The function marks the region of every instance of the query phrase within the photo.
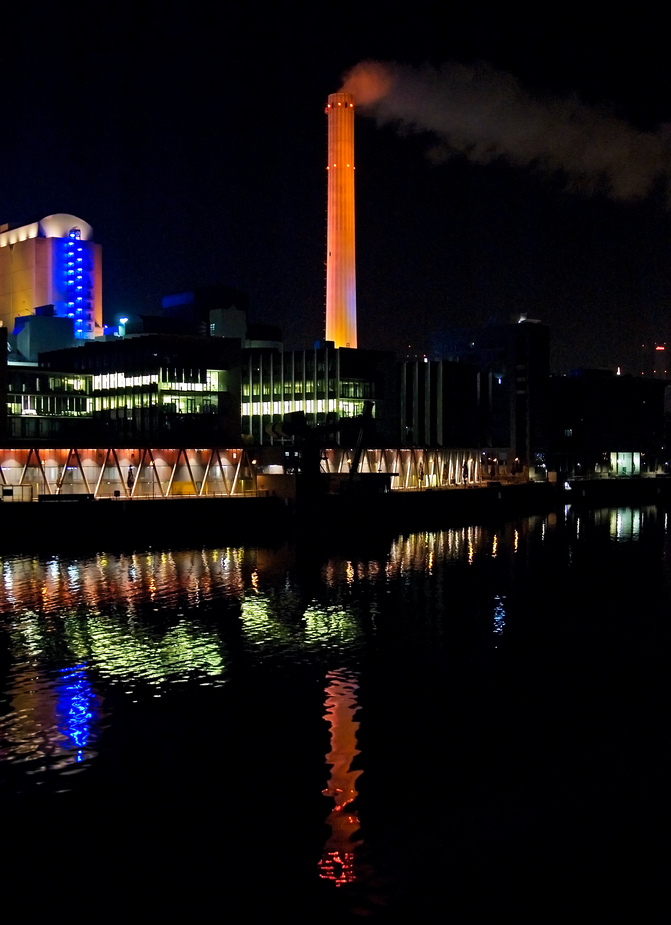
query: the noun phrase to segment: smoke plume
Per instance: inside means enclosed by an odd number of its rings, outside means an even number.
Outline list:
[[[470,66],[450,62],[439,68],[425,66],[418,68],[390,63],[370,61],[359,63],[345,77],[343,90],[353,93],[356,103],[380,124],[392,123],[404,130],[434,133],[440,145],[431,152],[437,158],[460,152],[481,165],[500,157],[517,166],[533,165],[549,172],[563,172],[572,187],[588,192],[599,190],[620,201],[643,199],[660,179],[671,186],[671,142],[668,125],[653,131],[642,131],[599,107],[588,105],[575,98],[548,99],[536,96],[522,87],[515,77],[486,65]]]

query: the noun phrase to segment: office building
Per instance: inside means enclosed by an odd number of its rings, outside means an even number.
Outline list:
[[[342,419],[355,418],[363,412],[365,399],[374,401],[374,418],[376,439],[384,441],[394,440],[398,429],[396,366],[393,354],[381,351],[336,348],[332,342],[318,343],[313,348],[298,350],[285,350],[254,348],[243,350],[241,364],[241,406],[243,435],[258,444],[275,442],[277,438],[268,435],[268,425],[281,423],[290,414],[302,411],[309,426],[323,426]]]

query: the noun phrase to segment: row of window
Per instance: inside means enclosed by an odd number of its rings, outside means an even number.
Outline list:
[[[199,381],[201,376],[197,375],[195,381],[184,381],[169,377],[167,370],[162,370],[160,381],[158,373],[149,373],[133,375],[127,375],[121,372],[96,375],[92,377],[93,391],[100,391],[160,384],[161,388],[173,391],[186,391],[205,392],[218,391],[223,381],[218,370],[206,370],[205,381]]]
[[[91,414],[92,409],[92,399],[88,399],[77,396],[66,396],[26,395],[6,403],[7,412],[10,416],[81,415]]]
[[[158,374],[152,374],[127,376],[123,373],[111,373],[113,374],[94,375],[92,378],[93,391],[97,391],[147,385],[158,383]]]
[[[340,381],[340,395],[344,398],[357,398],[364,399],[372,397],[372,385],[368,382]],[[285,379],[284,386],[284,395],[303,394],[314,394],[315,388],[314,380],[299,381],[293,382]],[[260,395],[271,396],[271,383],[266,381],[260,383],[254,380],[251,384],[247,381],[242,384],[242,397],[256,396]],[[282,381],[274,381],[272,391],[273,396],[282,396]],[[325,394],[325,384],[323,379],[317,381],[317,394]],[[329,393],[335,396],[337,385],[332,379],[329,383]]]
[[[22,381],[17,377],[13,377],[8,383],[7,389],[9,393],[42,392],[77,391],[87,392],[87,380],[77,377],[47,377],[37,375],[27,377]]]
[[[87,398],[76,396],[24,395],[6,403],[7,412],[9,416],[90,415],[94,412],[122,409],[157,407],[159,403],[157,393],[132,394]],[[163,402],[162,408],[165,413],[198,414],[209,414],[217,411],[217,397],[202,398],[180,397],[170,401]]]
[[[353,417],[363,413],[363,401],[339,401],[335,399],[317,400],[273,402],[243,402],[241,406],[242,416],[275,415],[287,414],[296,411],[303,411],[307,414],[320,413],[338,413],[344,417]]]

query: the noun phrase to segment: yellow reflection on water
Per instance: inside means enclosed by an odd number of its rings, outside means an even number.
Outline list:
[[[161,682],[196,671],[212,677],[222,675],[225,668],[220,637],[184,619],[159,636],[142,627],[130,625],[128,621],[120,617],[90,613],[84,618],[80,615],[69,613],[64,616],[64,634],[68,649],[77,660],[83,660],[103,675],[117,680]],[[42,655],[46,644],[44,627],[35,614],[27,614],[23,621],[15,626],[15,633],[22,643],[20,648],[28,655],[35,657]]]
[[[358,753],[356,735],[360,724],[353,719],[358,706],[356,694],[358,687],[355,676],[344,670],[329,671],[326,676],[326,713],[324,717],[330,724],[331,747],[325,761],[332,766],[329,781],[323,794],[333,800],[334,805],[326,821],[332,831],[325,844],[319,866],[320,878],[331,880],[338,887],[355,880],[354,849],[361,844],[358,815],[351,805],[357,795],[356,782],[362,770],[351,770],[351,764]]]
[[[273,641],[283,641],[289,638],[291,634],[290,629],[274,616],[267,596],[259,593],[246,593],[241,603],[241,618],[245,636],[252,644],[260,646]]]
[[[305,640],[310,643],[318,643],[323,646],[337,646],[343,643],[355,640],[361,633],[359,624],[355,617],[340,607],[319,607],[310,605],[305,611],[303,620]]]

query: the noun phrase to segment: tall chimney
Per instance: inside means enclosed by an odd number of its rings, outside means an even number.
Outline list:
[[[352,94],[342,92],[329,95],[326,111],[328,118],[328,194],[327,249],[326,328],[326,340],[333,341],[336,347],[357,347],[356,306],[354,179],[354,103]]]

